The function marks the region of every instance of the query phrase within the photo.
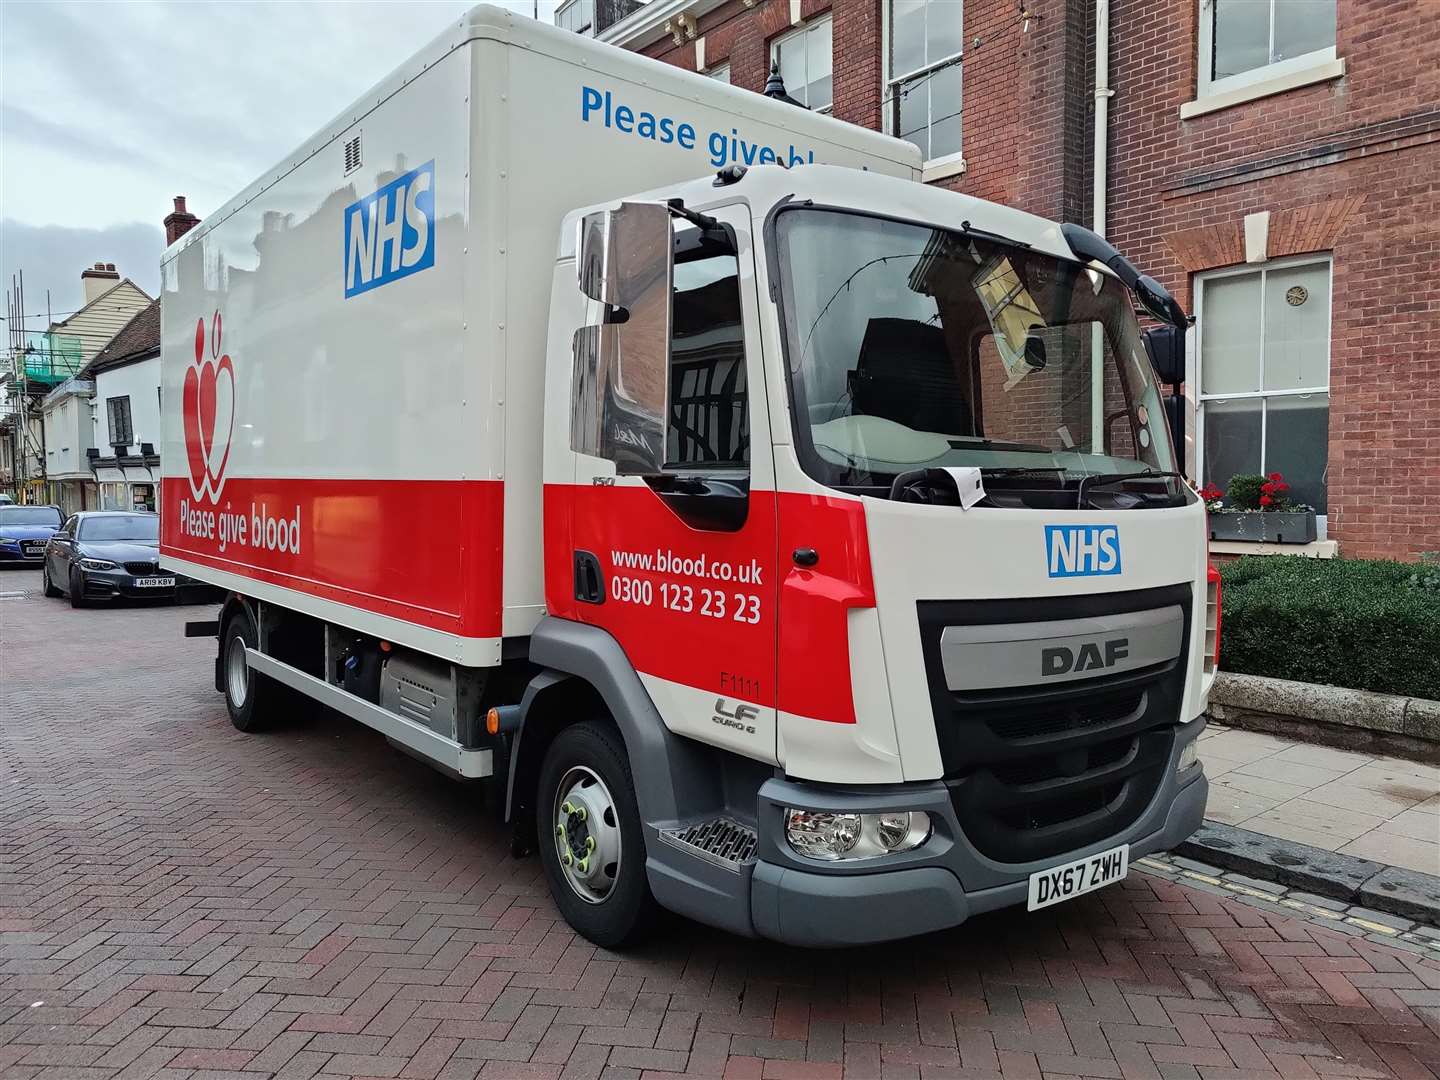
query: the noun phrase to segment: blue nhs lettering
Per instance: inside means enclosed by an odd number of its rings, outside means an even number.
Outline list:
[[[1118,525],[1053,525],[1045,527],[1045,535],[1048,573],[1049,577],[1116,575],[1121,574],[1121,561]]]
[[[400,176],[347,207],[344,214],[344,295],[348,298],[428,268],[434,264],[434,159]]]

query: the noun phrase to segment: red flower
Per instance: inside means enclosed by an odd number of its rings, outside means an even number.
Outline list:
[[[1274,501],[1270,495],[1266,494],[1260,497],[1259,502],[1261,506],[1270,506]]]
[[[1273,482],[1266,482],[1261,485],[1261,492],[1268,495],[1274,493],[1276,490],[1276,484]]]
[[[1268,479],[1274,482],[1281,482],[1283,478],[1282,474],[1279,471],[1268,474]]]

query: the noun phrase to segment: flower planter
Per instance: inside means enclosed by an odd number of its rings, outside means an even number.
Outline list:
[[[1304,544],[1317,540],[1315,513],[1308,510],[1291,512],[1245,511],[1219,511],[1208,514],[1208,528],[1211,540]]]

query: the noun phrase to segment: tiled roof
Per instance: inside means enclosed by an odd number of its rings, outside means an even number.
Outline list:
[[[149,355],[159,351],[161,328],[160,303],[158,299],[153,301],[132,318],[90,362],[80,373],[80,377],[92,377],[97,373]]]

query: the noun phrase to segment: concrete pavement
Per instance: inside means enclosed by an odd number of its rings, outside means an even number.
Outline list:
[[[78,611],[38,596],[38,574],[1,574],[0,599],[0,1077],[10,1078],[445,1078],[836,1077],[1109,1078],[1215,1080],[1435,1076],[1440,1068],[1440,962],[1138,871],[1120,885],[1034,915],[1013,911],[982,917],[954,931],[879,949],[812,953],[732,938],[674,919],[647,946],[624,956],[595,949],[569,931],[550,904],[537,860],[512,860],[505,831],[484,812],[475,793],[397,753],[369,730],[318,712],[267,736],[234,732],[210,680],[214,643],[180,636],[197,609],[127,608]]]

